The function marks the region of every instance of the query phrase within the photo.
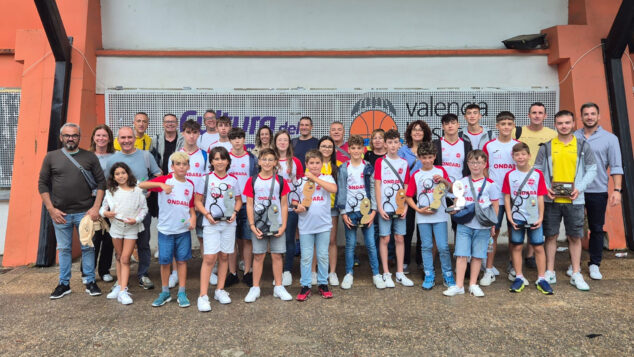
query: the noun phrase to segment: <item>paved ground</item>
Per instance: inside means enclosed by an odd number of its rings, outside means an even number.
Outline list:
[[[52,301],[47,298],[57,282],[57,268],[18,268],[0,274],[0,355],[129,355],[133,353],[233,356],[250,355],[472,355],[480,354],[499,355],[527,354],[540,355],[633,355],[634,297],[634,260],[631,253],[624,259],[614,258],[614,252],[606,252],[602,269],[603,281],[590,281],[591,292],[580,292],[569,284],[564,272],[568,262],[567,253],[558,253],[558,282],[553,296],[544,296],[531,286],[519,294],[508,293],[509,282],[504,275],[485,290],[486,298],[475,298],[468,295],[449,298],[443,296],[441,285],[428,292],[420,289],[420,271],[411,273],[417,287],[376,290],[372,285],[364,254],[352,290],[334,289],[335,298],[326,301],[314,294],[307,302],[283,302],[273,298],[268,261],[262,298],[252,305],[242,301],[249,288],[242,284],[229,288],[234,303],[224,306],[212,301],[212,313],[199,313],[195,306],[200,258],[190,262],[188,290],[193,306],[182,310],[173,302],[159,308],[149,306],[157,294],[156,290],[144,291],[136,285],[131,288],[135,303],[125,307],[102,296],[90,297],[82,291],[77,263],[73,264],[72,294],[60,300]],[[158,283],[158,267],[154,261],[150,272]],[[506,254],[503,247],[497,267],[503,267]],[[290,292],[295,296],[300,288],[295,280]],[[533,283],[536,273],[529,270],[527,276]],[[112,284],[100,283],[106,293]]]

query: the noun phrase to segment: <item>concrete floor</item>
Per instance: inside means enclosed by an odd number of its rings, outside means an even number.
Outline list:
[[[509,282],[504,274],[489,287],[484,288],[485,298],[467,296],[443,297],[441,285],[428,292],[421,289],[421,272],[415,269],[410,276],[417,285],[380,291],[373,287],[365,254],[358,248],[362,261],[361,267],[356,268],[353,289],[345,291],[334,287],[334,299],[325,300],[315,294],[306,302],[283,302],[272,297],[270,265],[267,258],[261,298],[253,305],[242,302],[249,288],[242,284],[228,288],[234,303],[223,306],[212,300],[212,312],[203,314],[197,311],[199,257],[189,263],[188,294],[193,306],[181,310],[174,301],[157,309],[150,305],[158,293],[157,289],[146,291],[135,285],[130,288],[135,303],[127,307],[104,298],[112,283],[98,282],[105,295],[90,298],[81,285],[78,261],[73,264],[72,293],[60,300],[49,300],[49,295],[57,283],[58,267],[42,268],[25,267],[0,272],[0,355],[126,355],[138,353],[149,355],[212,355],[216,356],[267,355],[506,355],[634,355],[634,299],[631,292],[634,287],[634,260],[631,253],[628,258],[614,258],[614,252],[606,252],[602,267],[603,281],[590,281],[584,264],[584,274],[591,287],[589,293],[576,290],[564,275],[569,260],[567,252],[558,253],[558,284],[554,285],[555,296],[543,296],[532,285],[519,294],[508,293]],[[502,247],[496,265],[501,271],[505,267],[506,247]],[[159,281],[158,266],[154,258],[150,272],[155,282]],[[338,273],[343,278],[343,252],[340,248]],[[295,281],[289,290],[294,297],[300,288],[295,274]],[[533,269],[526,274],[532,284],[537,274]]]

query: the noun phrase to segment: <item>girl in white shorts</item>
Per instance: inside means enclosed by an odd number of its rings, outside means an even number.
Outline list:
[[[118,282],[107,296],[108,299],[117,299],[120,303],[127,305],[133,302],[127,291],[130,269],[130,258],[135,247],[138,233],[144,231],[143,220],[148,211],[146,200],[142,190],[137,185],[137,181],[127,164],[119,162],[114,164],[110,170],[107,184],[108,188],[106,191],[102,206],[99,212],[101,216],[110,219],[111,224],[110,233],[115,251]]]
[[[227,255],[234,253],[236,224],[236,216],[242,206],[241,191],[236,177],[226,173],[231,163],[230,155],[224,147],[219,146],[212,149],[209,155],[212,172],[201,178],[201,185],[197,185],[195,200],[196,209],[203,214],[203,261],[200,274],[200,293],[197,304],[199,311],[206,312],[212,310],[207,295],[212,269],[218,257],[218,281],[214,296],[222,305],[232,302],[224,288],[228,267]]]

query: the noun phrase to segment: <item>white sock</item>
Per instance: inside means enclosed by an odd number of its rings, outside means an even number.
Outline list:
[[[402,279],[404,277],[404,273],[402,272],[397,272],[396,274],[396,278],[398,279]]]
[[[177,276],[178,272],[177,274],[177,270],[172,270],[171,274]]]
[[[494,272],[492,268],[486,268],[486,272],[489,273],[494,274]]]

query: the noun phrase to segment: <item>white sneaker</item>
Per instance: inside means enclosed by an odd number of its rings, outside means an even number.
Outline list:
[[[214,297],[214,299],[218,301],[222,304],[227,304],[231,303],[231,300],[228,293],[224,290],[215,290]]]
[[[112,282],[114,279],[112,275],[107,273],[102,276],[102,280],[105,282]]]
[[[514,281],[516,277],[516,272],[514,268],[512,266],[508,271],[508,280],[510,281]]]
[[[476,297],[481,297],[485,296],[485,295],[479,286],[480,285],[475,284],[470,286],[469,289],[470,294]]]
[[[353,275],[348,273],[348,274],[345,275],[342,282],[341,283],[341,288],[346,290],[351,288],[353,283]]]
[[[376,288],[379,289],[385,289],[386,287],[386,286],[385,282],[380,274],[378,274],[373,276],[373,282]]]
[[[488,286],[492,284],[496,279],[494,273],[490,270],[485,272],[479,283],[483,286]]]
[[[290,301],[293,299],[292,297],[283,286],[276,286],[273,292],[273,296],[279,298],[283,301]]]
[[[397,282],[404,286],[409,287],[414,285],[414,283],[402,273],[396,273],[396,282]]]
[[[159,253],[158,249],[155,251],[154,258],[158,259],[159,257]]]
[[[198,310],[201,312],[206,312],[211,311],[211,307],[208,296],[206,295],[204,296],[198,297],[197,304]]]
[[[492,269],[495,276],[499,276],[500,275],[500,271],[499,273],[498,269],[493,266],[491,269]]]
[[[585,282],[581,273],[577,272],[572,275],[570,282],[573,285],[578,289],[582,291],[589,291],[590,289],[589,285]]]
[[[175,287],[178,283],[179,282],[178,277],[178,275],[176,271],[172,271],[172,272],[169,277],[168,282],[168,286],[170,289]]]
[[[258,287],[251,287],[247,295],[244,300],[245,302],[250,303],[257,301],[255,300],[260,297],[260,288]]]
[[[447,290],[443,291],[443,295],[448,296],[453,296],[466,293],[465,292],[464,289],[464,287],[459,287],[456,285],[450,286]]]
[[[128,305],[133,303],[133,301],[129,295],[127,291],[127,289],[124,290],[119,292],[117,299],[118,301],[119,302],[124,305]]]
[[[285,271],[283,272],[282,281],[282,285],[284,286],[288,286],[292,285],[292,275],[290,271]]]
[[[522,278],[525,286],[529,286],[530,283],[529,282],[524,275]]]
[[[239,269],[244,272],[245,270],[245,264],[243,260],[241,260],[238,265]]]
[[[115,285],[114,285],[111,291],[106,297],[108,299],[117,299],[119,294],[121,290],[121,287],[117,284]]]
[[[211,285],[217,285],[218,281],[218,276],[214,273],[213,272],[210,276],[210,277],[209,281]]]
[[[592,279],[596,280],[600,280],[602,279],[602,275],[600,271],[599,266],[593,264],[589,266],[589,274],[591,278]]]
[[[312,286],[316,286],[317,284],[317,274],[316,272],[312,272],[311,277],[311,284]]]
[[[556,273],[553,271],[546,270],[544,276],[545,280],[550,284],[556,284],[557,280],[556,279]]]
[[[383,279],[387,288],[395,288],[395,285],[391,277],[391,273],[384,273],[383,275]]]
[[[567,276],[572,277],[573,273],[573,270],[572,265],[569,265],[568,270],[567,268],[566,274]]]
[[[332,286],[337,286],[339,285],[339,281],[336,273],[334,272],[333,272],[329,274],[329,284]]]

